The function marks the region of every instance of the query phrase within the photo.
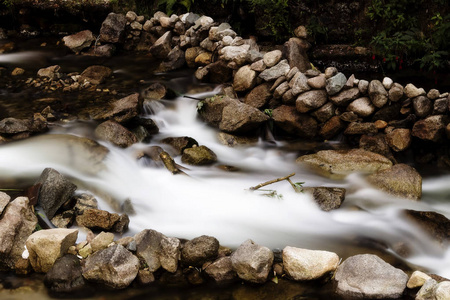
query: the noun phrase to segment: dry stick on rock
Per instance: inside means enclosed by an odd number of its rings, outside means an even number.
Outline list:
[[[278,182],[285,180],[286,180],[289,182],[296,192],[298,192],[298,188],[296,186],[289,178],[295,175],[295,172],[284,177],[279,178],[262,183],[259,184],[253,187],[250,187],[250,190],[256,190],[262,187]]]

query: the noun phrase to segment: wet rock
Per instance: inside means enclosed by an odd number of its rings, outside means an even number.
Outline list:
[[[315,154],[301,156],[295,161],[298,163],[304,163],[320,174],[327,177],[339,179],[344,177],[349,174],[355,172],[368,173],[372,173],[390,168],[392,166],[392,162],[385,157],[378,154],[360,149],[354,149],[350,150],[326,150],[320,151]]]
[[[215,260],[218,255],[219,246],[219,242],[216,238],[209,236],[203,235],[186,242],[183,246],[181,252],[181,263],[186,266],[193,266],[198,267],[202,266],[206,262]]]
[[[181,258],[181,243],[179,239],[171,237],[163,237],[160,242],[161,247],[161,251],[159,254],[159,258],[161,267],[169,272],[174,273],[178,270],[178,263]]]
[[[443,215],[432,211],[423,211],[405,210],[405,213],[408,218],[418,225],[427,233],[432,237],[441,243],[445,244],[450,241],[450,220]]]
[[[190,137],[185,136],[183,137],[169,137],[162,140],[161,139],[161,143],[169,145],[175,150],[177,155],[181,155],[184,151],[185,149],[195,147],[193,146],[198,146],[198,142],[194,139]]]
[[[41,230],[35,232],[29,236],[26,242],[26,245],[29,252],[29,260],[35,272],[41,272],[46,273],[51,269],[56,260],[65,254],[70,246],[74,245],[77,239],[78,234],[78,230],[74,229],[66,229],[58,228],[56,229]]]
[[[391,159],[392,155],[389,146],[386,140],[386,136],[383,134],[378,134],[374,135],[362,135],[359,142],[359,147],[362,149],[376,153]]]
[[[395,268],[378,257],[370,254],[352,256],[345,260],[337,269],[335,276],[337,283],[337,293],[342,296],[369,299],[396,298],[400,298],[405,290],[408,277],[402,270]]]
[[[95,197],[91,195],[86,193],[82,193],[82,194],[74,196],[75,203],[74,210],[77,215],[81,215],[82,214],[88,209],[98,209],[98,202]]]
[[[358,123],[360,122],[353,122],[349,124],[344,132],[344,134],[349,135],[357,135],[370,134],[374,134],[378,133],[378,129],[376,127],[374,123],[368,122]]]
[[[4,192],[0,192],[0,216],[1,216],[6,206],[7,206],[10,201],[11,197],[5,193]]]
[[[290,67],[292,68],[297,67],[299,71],[304,72],[311,68],[311,67],[306,51],[302,46],[302,41],[297,38],[291,38],[286,42],[284,43],[283,48],[283,56],[286,57]]]
[[[0,121],[0,133],[5,134],[14,134],[31,131],[30,130],[31,124],[30,120],[26,119],[6,118]]]
[[[260,246],[251,240],[247,240],[238,247],[238,248],[231,256],[232,267],[241,279],[254,283],[262,283],[266,282],[274,260],[274,255],[272,251],[266,247]]]
[[[56,65],[45,68],[39,69],[37,73],[38,76],[41,77],[45,77],[51,79],[49,80],[53,80],[60,77],[59,70],[60,70],[60,66],[59,65]]]
[[[367,179],[372,185],[388,193],[398,197],[406,198],[412,200],[420,200],[422,193],[422,178],[418,172],[413,168],[405,164],[397,164],[388,169],[382,170],[369,176]]]
[[[102,231],[107,231],[111,230],[116,222],[119,221],[119,215],[115,213],[110,213],[106,211],[97,209],[86,209],[83,214],[76,217],[76,220],[79,226],[83,226],[90,229],[95,230]]]
[[[274,80],[282,76],[284,76],[288,73],[290,69],[289,65],[286,60],[282,60],[276,65],[270,68],[265,69],[264,71],[259,74],[259,78],[264,79],[262,80],[269,81]]]
[[[236,92],[241,92],[249,90],[253,88],[254,87],[256,83],[257,73],[251,69],[249,65],[248,65],[241,67],[236,73],[233,80],[233,87]]]
[[[142,97],[146,100],[159,100],[165,97],[167,93],[167,88],[162,84],[158,82],[154,83],[147,87],[142,91]]]
[[[325,89],[326,85],[326,78],[325,74],[321,74],[315,77],[307,79],[307,83],[311,88],[316,89]]]
[[[219,132],[218,135],[218,139],[221,144],[231,147],[234,147],[240,145],[248,145],[255,144],[258,142],[258,138],[254,136],[239,136],[230,134],[223,132]]]
[[[113,232],[120,234],[122,234],[128,230],[128,225],[129,227],[130,220],[127,214],[123,214],[121,215],[120,215],[119,219],[114,225],[112,229]]]
[[[254,88],[246,95],[244,99],[244,103],[251,106],[259,109],[266,105],[271,98],[272,96],[270,90],[270,83],[264,83],[260,85],[259,85]]]
[[[75,255],[67,254],[57,259],[52,267],[45,276],[44,281],[45,286],[51,291],[55,293],[61,293],[73,295],[83,295],[87,294],[91,292],[87,286],[87,282],[85,280],[82,275],[82,270],[81,266],[80,261]]]
[[[0,270],[6,270],[14,268],[17,261],[22,258],[22,255],[27,239],[35,229],[37,223],[37,219],[30,206],[28,198],[24,197],[18,197],[9,203],[4,210],[2,215],[0,215],[0,228],[3,228],[0,231]]]
[[[306,114],[302,114],[298,113],[295,107],[285,105],[281,105],[272,111],[272,118],[274,122],[274,125],[280,128],[288,133],[305,138],[312,138],[317,135],[318,127],[317,121],[312,117]]]
[[[422,88],[417,88],[412,84],[410,83],[406,85],[404,89],[404,94],[409,98],[413,98],[426,95],[426,93],[424,89]]]
[[[38,199],[38,203],[43,209],[49,219],[53,218],[56,212],[62,205],[70,200],[74,192],[78,187],[72,183],[56,170],[50,168],[46,168],[41,174],[39,179],[36,184],[40,186]]]
[[[337,209],[341,206],[345,198],[346,189],[342,188],[324,187],[307,187],[302,189],[304,193],[310,194],[313,198],[313,200],[317,203],[321,210],[326,211]]]
[[[417,97],[412,99],[413,108],[416,115],[420,118],[428,116],[432,111],[433,107],[431,100],[424,96],[419,96]]]
[[[112,120],[119,123],[125,122],[137,116],[138,115],[139,99],[139,93],[135,93],[111,103],[107,106],[102,108],[98,111],[91,114],[92,119],[97,120]]]
[[[172,35],[170,31],[168,31],[157,40],[154,44],[149,50],[152,55],[157,58],[161,59],[165,59],[168,55],[171,50],[172,50],[171,43]]]
[[[359,116],[362,117],[367,117],[373,114],[375,110],[375,108],[372,104],[368,97],[362,97],[353,101],[348,105],[347,110],[351,111],[355,113]]]
[[[112,75],[112,71],[110,68],[103,66],[98,65],[94,65],[89,67],[82,72],[80,77],[78,80],[78,82],[82,83],[86,81],[94,85],[96,85],[100,84],[104,82],[106,78],[110,77]]]
[[[306,76],[302,73],[301,72],[297,72],[289,82],[289,86],[292,88],[292,92],[294,96],[298,95],[299,94],[310,90],[311,89],[309,85],[308,84],[308,80]]]
[[[448,117],[443,115],[437,115],[435,116],[430,116],[425,119],[417,121],[414,125],[412,131],[412,135],[421,139],[436,142],[441,141],[444,137],[446,124],[448,124]]]
[[[410,146],[412,141],[411,136],[411,130],[409,129],[398,128],[393,130],[386,134],[386,139],[388,144],[394,151],[398,152],[406,150]]]
[[[357,99],[360,94],[359,89],[357,88],[353,88],[345,90],[344,90],[330,97],[330,99],[335,105],[340,106],[347,106],[351,101]]]
[[[98,125],[95,131],[95,135],[99,138],[106,141],[110,142],[115,145],[124,148],[128,147],[137,142],[137,139],[135,135],[117,122],[109,120]]]
[[[328,102],[318,109],[311,113],[319,122],[324,122],[328,121],[331,117],[335,116],[335,114],[336,108],[334,104],[330,102]]]
[[[102,232],[98,234],[95,238],[90,241],[91,248],[94,253],[100,250],[106,249],[114,240],[114,234],[109,232],[106,232],[102,231]]]
[[[217,157],[215,153],[211,150],[205,146],[197,146],[199,147],[186,148],[183,153],[181,158],[182,162],[191,165],[208,165],[216,162],[217,161]]]
[[[407,287],[410,289],[412,289],[423,286],[428,279],[431,279],[431,277],[424,273],[420,271],[414,271],[407,283]]]
[[[369,85],[368,90],[369,96],[372,102],[375,107],[380,108],[384,106],[387,102],[388,98],[388,94],[382,83],[378,80],[372,80]]]
[[[332,139],[334,137],[346,128],[346,124],[339,116],[336,116],[332,117],[327,121],[325,123],[321,128],[318,134],[326,140]]]
[[[296,107],[297,111],[301,113],[305,113],[309,111],[320,107],[324,105],[327,101],[327,93],[323,90],[314,90],[306,92],[305,92],[299,95],[296,100]]]
[[[328,94],[328,95],[332,96],[338,93],[342,90],[345,85],[347,81],[347,79],[343,73],[338,73],[332,77],[328,78],[326,81],[326,86],[325,88]]]
[[[102,24],[100,31],[99,40],[100,42],[109,43],[119,43],[123,42],[126,23],[127,21],[125,16],[121,14],[110,13],[107,17]]]
[[[210,52],[202,52],[196,57],[194,61],[196,66],[205,66],[211,63],[213,58],[212,57],[212,53]]]
[[[269,68],[273,67],[274,66],[279,63],[282,57],[282,52],[279,50],[274,50],[269,52],[268,51],[265,55],[264,53],[263,61],[265,65]]]
[[[450,294],[450,283],[449,281],[445,281],[438,283],[437,282],[437,281],[433,279],[428,279],[422,287],[417,294],[415,299],[418,300],[435,300],[448,299],[448,295]]]
[[[90,281],[102,283],[113,288],[120,289],[125,288],[130,285],[137,275],[139,270],[139,259],[121,245],[115,245],[97,252],[87,258],[82,268],[83,277]]]
[[[229,133],[243,133],[255,130],[255,129],[260,128],[261,124],[267,121],[269,118],[266,114],[253,107],[243,103],[235,99],[227,98],[231,101],[228,101],[228,105],[225,105],[222,110],[221,119],[218,127],[222,130]],[[211,106],[211,102],[207,105]],[[204,101],[208,103],[208,100]]]
[[[226,283],[231,282],[237,279],[237,273],[233,270],[231,258],[228,256],[222,257],[207,266],[204,271],[212,278],[213,278],[215,282],[220,283]]]
[[[403,91],[403,86],[397,83],[394,83],[392,87],[390,89],[388,93],[388,97],[390,101],[396,102],[400,100],[403,96],[404,92]]]
[[[90,47],[93,41],[94,43],[95,39],[95,38],[93,34],[90,30],[85,30],[75,34],[63,37],[63,40],[66,47],[70,48],[73,52],[77,53],[86,48]]]
[[[284,248],[282,253],[283,259],[283,267],[286,274],[291,278],[298,281],[309,280],[314,280],[322,277],[328,273],[334,271],[337,267],[339,263],[339,259],[338,255],[332,252],[324,251],[319,251],[297,248],[288,246]]]

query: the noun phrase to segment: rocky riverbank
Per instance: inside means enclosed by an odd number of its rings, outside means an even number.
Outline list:
[[[129,12],[125,15],[111,13],[104,22],[97,38],[90,30],[63,37],[63,43],[75,53],[110,57],[117,51],[140,51],[162,61],[158,70],[168,72],[187,66],[196,69],[195,76],[200,81],[223,85],[222,93],[207,99],[198,99],[198,115],[208,124],[219,129],[222,142],[231,146],[243,143],[252,143],[266,125],[272,126],[275,136],[279,138],[321,141],[343,136],[352,149],[323,151],[299,156],[297,162],[309,166],[320,174],[336,179],[355,172],[365,173],[370,183],[391,195],[416,201],[421,199],[422,178],[414,168],[402,162],[402,154],[412,150],[424,162],[435,162],[444,167],[449,167],[449,145],[450,133],[449,116],[450,96],[435,89],[426,91],[411,84],[403,86],[387,78],[369,81],[345,75],[335,68],[326,68],[322,73],[311,65],[305,53],[308,46],[305,29],[299,26],[295,36],[277,49],[263,49],[252,39],[241,39],[227,23],[216,24],[212,18],[191,14],[167,16],[159,11],[150,20]],[[295,281],[335,282],[336,293],[344,297],[375,298],[400,298],[409,293],[416,294],[416,299],[437,298],[450,294],[450,284],[444,279],[416,272],[410,276],[374,255],[353,255],[341,263],[336,253],[291,247],[286,247],[279,253],[247,239],[236,250],[223,247],[215,237],[203,236],[187,241],[148,229],[137,234],[116,239],[113,233],[124,234],[134,209],[130,201],[115,209],[123,214],[111,213],[98,207],[95,198],[88,194],[76,194],[77,186],[55,169],[46,168],[36,183],[27,189],[27,193],[13,200],[5,193],[1,193],[0,228],[0,264],[2,271],[12,270],[19,274],[45,273],[45,284],[52,291],[60,293],[85,292],[89,283],[95,283],[121,290],[133,284],[145,286],[160,282],[182,282],[196,286],[210,280],[219,284],[241,281],[251,284],[264,284],[282,277]],[[170,88],[160,83],[151,84],[143,92],[127,94],[103,88],[115,71],[102,65],[93,65],[78,73],[65,73],[58,64],[40,69],[34,77],[20,78],[26,70],[2,68],[2,77],[17,78],[26,86],[52,93],[100,92],[108,96],[101,103],[70,115],[62,109],[55,110],[49,105],[26,119],[8,117],[0,121],[0,133],[3,144],[46,132],[51,122],[87,119],[96,121],[95,137],[123,148],[150,139],[159,129],[151,119],[142,118],[140,113],[147,104],[170,96]],[[180,155],[183,163],[189,165],[209,165],[217,162],[217,155],[190,137],[171,137],[162,142],[169,147],[153,147],[136,154],[162,163],[173,174],[185,173],[184,169],[173,161],[171,156]],[[405,211],[444,247],[448,245],[450,222],[444,216],[430,212]],[[89,152],[89,160],[99,171],[109,150],[91,139],[54,135],[72,151]],[[338,209],[345,197],[345,189],[313,187],[306,190],[324,211]],[[86,241],[77,242],[78,230],[69,228],[74,223],[88,229]],[[38,218],[43,218],[38,224],[63,228],[37,230]]]

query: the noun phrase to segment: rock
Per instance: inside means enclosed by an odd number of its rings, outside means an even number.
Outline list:
[[[337,267],[339,263],[339,258],[337,254],[326,251],[317,251],[286,246],[282,251],[283,263],[283,267],[286,274],[291,278],[298,281],[311,280],[319,279],[328,273],[334,271]]]
[[[316,89],[325,89],[326,85],[326,78],[325,74],[321,74],[319,75],[314,77],[307,80],[307,83],[311,88]]]
[[[19,76],[24,74],[25,72],[26,71],[22,68],[16,67],[11,73],[12,76]]]
[[[213,278],[216,283],[226,283],[231,282],[237,279],[237,273],[233,270],[231,258],[228,256],[222,257],[207,266],[204,271],[212,278]]]
[[[114,234],[109,232],[106,232],[102,231],[102,232],[98,234],[95,238],[90,241],[91,248],[94,253],[100,250],[106,249],[114,240]]]
[[[386,140],[388,144],[394,151],[398,152],[406,150],[410,146],[412,141],[411,136],[411,130],[409,129],[399,128],[393,130],[386,134]]]
[[[222,119],[219,125],[219,129],[229,133],[243,133],[251,131],[260,128],[261,124],[267,121],[269,118],[266,114],[251,106],[236,101],[224,107],[222,113]]]
[[[360,149],[354,149],[350,150],[324,150],[320,151],[315,154],[305,155],[297,158],[296,163],[304,163],[320,174],[327,177],[339,179],[344,177],[353,172],[372,173],[388,169],[392,166],[392,162],[388,159],[381,155]]]
[[[109,43],[119,43],[123,42],[126,23],[127,21],[125,16],[121,14],[110,13],[107,17],[102,24],[100,31],[99,40],[100,42]]]
[[[380,108],[384,106],[387,102],[388,98],[388,94],[382,83],[378,80],[372,80],[369,85],[368,90],[369,96],[372,102],[375,107]]]
[[[294,31],[294,35],[299,38],[306,39],[308,38],[308,35],[307,30],[305,26],[301,25],[302,26],[298,26]]]
[[[285,93],[289,90],[291,91],[288,82],[285,81],[279,85],[274,91],[273,97],[274,99],[278,99],[282,98]]]
[[[448,98],[443,98],[439,99],[436,99],[434,102],[432,114],[435,115],[443,115],[447,113],[449,109],[448,109],[450,105],[449,104]]]
[[[137,16],[137,14],[136,13],[132,11],[128,11],[125,16],[127,21],[131,23],[132,22],[136,20]]]
[[[231,61],[235,62],[239,67],[249,61],[249,53],[250,45],[243,44],[245,45],[237,46],[227,46],[219,50],[220,58],[226,61]]]
[[[362,149],[376,153],[391,159],[392,155],[389,146],[386,140],[386,136],[383,134],[378,134],[374,135],[362,135],[359,142],[359,147]]]
[[[412,135],[421,139],[430,141],[437,142],[444,139],[445,127],[448,122],[448,117],[443,115],[436,115],[434,116],[430,116],[425,119],[417,121],[414,125],[412,131]]]
[[[112,120],[119,123],[125,122],[130,120],[138,115],[139,103],[139,93],[135,93],[121,99],[115,101],[106,106],[91,114],[92,119],[97,120]]]
[[[63,40],[66,47],[70,48],[73,52],[77,53],[86,48],[90,47],[93,41],[94,43],[95,39],[95,38],[93,34],[90,30],[85,30],[75,34],[63,37]]]
[[[249,65],[248,65],[241,67],[236,73],[233,80],[233,87],[236,92],[241,92],[246,91],[251,89],[255,86],[257,77],[257,73],[251,69]]]
[[[276,79],[280,77],[280,76],[284,76],[288,73],[290,69],[289,65],[286,60],[282,60],[276,65],[270,68],[266,69],[258,75],[260,76],[258,77],[266,81],[271,81]]]
[[[269,52],[268,51],[265,55],[264,53],[263,60],[264,64],[269,68],[273,67],[274,66],[279,63],[282,57],[282,52],[279,50],[274,50]]]
[[[327,101],[327,93],[323,90],[313,90],[301,94],[297,97],[296,102],[296,107],[297,111],[301,113],[305,113],[311,110],[316,109],[324,105]]]
[[[347,81],[347,79],[343,73],[338,73],[332,77],[328,78],[326,81],[326,86],[325,88],[327,92],[330,96],[334,95],[338,93],[342,90],[345,85]]]
[[[337,106],[347,106],[351,101],[357,99],[360,94],[359,89],[357,88],[350,88],[352,89],[343,90],[340,92],[330,97],[330,100]]]
[[[26,242],[26,246],[29,252],[29,260],[35,272],[41,272],[46,273],[51,269],[56,260],[65,254],[70,246],[74,245],[77,239],[78,234],[78,230],[74,229],[66,229],[58,228],[56,229],[41,230],[35,232],[29,236]]]
[[[51,219],[51,223],[57,227],[58,228],[67,228],[71,226],[74,220],[75,214],[73,210],[67,210],[59,214],[57,214]]]
[[[72,183],[68,180],[65,177],[55,170],[50,168],[46,168],[41,174],[40,178],[36,184],[40,186],[38,199],[38,203],[43,209],[46,215],[49,219],[53,218],[56,212],[62,205],[70,200],[74,192],[78,187]]]
[[[4,271],[15,268],[16,262],[21,259],[27,239],[35,229],[37,223],[37,219],[29,204],[28,198],[24,197],[18,197],[9,203],[4,210],[0,220],[0,241],[0,270]]]
[[[392,79],[388,77],[384,77],[382,83],[383,86],[386,90],[390,90],[394,83]]]
[[[157,58],[161,59],[165,59],[168,55],[172,49],[171,45],[172,35],[170,31],[168,31],[157,40],[154,44],[149,50],[152,55]]]
[[[178,262],[181,258],[181,244],[179,239],[171,237],[164,237],[160,240],[161,251],[159,254],[159,258],[161,267],[169,272],[174,273],[178,270]]]
[[[392,195],[413,200],[420,200],[422,193],[422,178],[418,172],[413,168],[405,164],[397,164],[388,169],[382,170],[369,176],[367,179],[372,185]]]
[[[376,256],[371,254],[365,254],[352,256],[345,260],[337,269],[335,276],[337,283],[337,293],[342,296],[369,299],[396,298],[400,298],[405,290],[408,277],[402,270],[395,268]]]
[[[255,243],[251,240],[247,240],[239,246],[237,250],[231,255],[231,260],[233,269],[241,279],[254,283],[262,283],[266,282],[274,260],[274,255],[272,251],[266,247],[261,246]]]
[[[75,255],[67,254],[56,260],[52,267],[47,273],[44,278],[44,284],[51,292],[55,293],[59,293],[70,294],[71,296],[78,295],[85,295],[91,292],[87,285],[87,283],[82,275],[82,270],[81,266],[80,261]]]
[[[112,44],[105,44],[107,45],[103,45],[92,47],[86,52],[85,52],[82,54],[93,56],[106,57],[110,57],[115,53],[116,49],[116,47]]]
[[[284,43],[283,48],[283,56],[286,57],[290,67],[291,68],[297,67],[299,71],[304,72],[312,68],[305,50],[302,46],[302,41],[297,38],[291,38],[286,42]]]
[[[94,65],[89,67],[82,72],[80,78],[79,76],[78,82],[82,83],[86,81],[94,85],[96,85],[100,84],[104,82],[106,78],[110,77],[112,75],[112,71],[110,68],[103,66],[98,65]]]
[[[338,74],[338,71],[336,67],[327,67],[324,72],[324,74],[326,78],[327,79],[328,79]]]
[[[301,93],[308,91],[311,89],[308,84],[308,80],[306,76],[302,73],[301,72],[297,72],[291,80],[290,79],[289,85],[292,89],[292,92],[294,96],[296,96]]]
[[[169,137],[162,140],[161,139],[161,143],[169,145],[175,150],[176,155],[181,155],[185,149],[195,147],[193,146],[198,146],[198,142],[194,139],[190,137],[184,136],[182,137]]]
[[[226,133],[222,132],[219,132],[217,136],[218,137],[218,141],[222,144],[230,147],[234,147],[240,145],[253,145],[257,143],[258,142],[258,138],[254,136],[253,137],[243,136],[239,136]]]
[[[369,116],[373,114],[375,110],[375,108],[372,104],[368,97],[362,97],[353,101],[348,105],[347,110],[355,113],[359,116],[364,118]]]
[[[450,283],[449,281],[445,281],[438,283],[433,279],[428,279],[422,287],[417,294],[415,299],[418,300],[445,300],[449,299],[450,291]]]
[[[161,64],[160,66],[164,71],[168,71],[175,70],[181,68],[185,65],[186,61],[185,60],[185,54],[183,50],[178,45],[171,49],[170,51],[165,59]]]
[[[346,189],[342,188],[324,187],[306,187],[302,188],[303,192],[309,194],[313,197],[313,200],[317,203],[321,210],[326,211],[337,209],[340,207],[345,199]]]
[[[443,215],[432,211],[423,211],[405,210],[405,215],[412,221],[420,227],[425,232],[430,236],[437,240],[439,243],[446,244],[450,241],[450,220]]]
[[[147,269],[140,269],[136,278],[136,282],[141,286],[145,286],[150,284],[156,281],[154,274]]]
[[[10,196],[3,192],[0,192],[0,216],[1,216],[5,208],[8,204],[11,198]]]
[[[439,90],[435,89],[430,89],[428,93],[427,94],[427,98],[429,98],[431,100],[437,100],[435,99],[439,98],[440,94]]]
[[[347,89],[353,88],[354,87],[356,78],[355,77],[353,73],[347,80],[347,81],[344,88]]]
[[[82,214],[88,209],[98,209],[98,203],[95,197],[91,195],[86,193],[82,193],[82,194],[74,196],[75,203],[74,210],[77,215],[81,215]]]
[[[147,229],[142,231],[135,235],[136,247],[136,254],[139,258],[141,260],[145,262],[150,272],[154,272],[160,268],[161,264],[160,260],[161,246],[161,242],[165,237],[164,235],[154,230],[149,230]]]
[[[120,216],[116,213],[110,213],[106,211],[97,209],[87,209],[83,214],[76,217],[76,220],[79,226],[83,226],[90,229],[95,230],[102,231],[100,230],[108,231],[112,228],[117,221],[119,221]]]
[[[424,285],[427,280],[431,279],[431,277],[424,273],[420,271],[414,271],[407,283],[407,287],[410,289],[412,289],[420,287]]]
[[[259,60],[258,60],[254,62],[250,65],[251,69],[255,71],[260,72],[264,71],[266,69],[266,65],[265,65],[263,60],[261,59]]]
[[[186,148],[183,153],[181,158],[182,162],[191,165],[207,165],[215,163],[217,161],[217,157],[215,153],[211,150],[205,146],[197,146],[199,147]]]
[[[268,102],[271,99],[272,95],[270,91],[270,83],[264,83],[259,85],[254,88],[246,95],[244,99],[244,103],[251,106],[259,109],[265,106]]]
[[[210,52],[202,52],[196,57],[194,61],[196,66],[205,66],[211,63],[212,61],[212,53]]]
[[[183,265],[188,266],[200,267],[206,262],[215,260],[218,255],[219,246],[219,242],[216,238],[209,236],[203,235],[186,242],[183,246],[181,252],[181,261]]]
[[[59,65],[55,65],[46,68],[42,68],[38,70],[37,75],[40,77],[45,77],[51,79],[49,80],[53,80],[60,77],[60,74],[58,73],[60,69],[60,67]]]
[[[412,99],[413,108],[416,116],[420,118],[426,117],[426,116],[430,115],[433,109],[433,104],[430,99],[424,96],[419,96],[417,97]]]
[[[369,84],[369,82],[365,80],[360,80],[358,84],[358,88],[361,94],[366,94],[368,90]]]
[[[298,113],[295,107],[285,105],[281,105],[272,111],[272,117],[275,126],[280,128],[290,134],[293,134],[297,136],[310,139],[316,136],[318,129],[318,125],[316,120],[312,117],[306,114],[302,114]]]
[[[99,138],[106,141],[110,142],[115,145],[124,148],[128,147],[137,142],[137,139],[135,135],[117,122],[109,120],[98,125],[95,131],[95,135]]]
[[[388,96],[389,100],[396,102],[400,100],[403,96],[404,92],[403,91],[403,86],[397,83],[394,83],[392,87],[389,89]]]
[[[232,71],[231,69],[227,67],[226,63],[223,61],[219,60],[219,61],[210,64],[207,68],[208,68],[209,76],[209,82],[212,83],[219,83],[219,84],[228,82],[231,80],[232,76]]]
[[[318,109],[311,113],[319,122],[325,122],[335,115],[336,108],[334,104],[330,102],[328,102]]]
[[[113,288],[120,289],[125,288],[130,285],[137,275],[139,270],[139,259],[121,245],[114,245],[106,249],[97,252],[87,258],[82,268],[83,277],[90,281],[102,283]]]
[[[334,137],[346,128],[346,123],[338,116],[333,116],[327,121],[325,123],[320,130],[318,134],[326,140],[328,140],[334,138]]]
[[[417,88],[412,84],[410,83],[405,86],[404,91],[405,95],[409,98],[413,98],[426,95],[426,93],[424,89],[422,88]]]
[[[363,123],[357,122],[353,122],[349,124],[344,132],[344,134],[349,135],[357,135],[370,134],[374,134],[378,133],[378,129],[376,127],[374,123],[368,122],[361,122]]]

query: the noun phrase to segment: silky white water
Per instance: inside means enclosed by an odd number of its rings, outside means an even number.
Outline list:
[[[2,179],[25,178],[36,180],[44,168],[51,167],[72,178],[82,190],[87,190],[97,195],[102,209],[113,210],[116,206],[102,200],[107,196],[120,204],[129,198],[137,214],[130,216],[130,230],[126,235],[132,235],[146,228],[156,230],[166,235],[189,239],[203,234],[215,236],[222,245],[235,247],[249,238],[262,245],[281,249],[287,245],[315,249],[339,251],[342,245],[354,243],[357,238],[367,238],[382,242],[392,248],[403,243],[409,247],[412,253],[406,261],[442,276],[450,277],[450,251],[437,244],[416,226],[401,215],[404,209],[427,211],[433,210],[450,218],[450,175],[426,179],[423,184],[423,200],[418,202],[395,198],[370,187],[361,175],[353,174],[341,181],[333,181],[314,174],[295,163],[296,153],[284,151],[281,142],[269,145],[262,142],[256,145],[231,148],[220,144],[217,139],[217,132],[197,119],[197,100],[179,98],[175,100],[147,103],[147,108],[160,130],[150,144],[137,144],[127,149],[120,149],[101,141],[110,151],[104,162],[104,168],[99,170],[91,165],[90,156],[82,151],[68,151],[64,135],[71,134],[92,136],[92,126],[88,123],[77,123],[54,127],[50,134],[0,146],[0,175]],[[216,153],[221,165],[229,165],[239,168],[239,172],[228,172],[213,166],[201,167],[185,166],[187,175],[173,175],[164,168],[150,166],[136,159],[136,152],[156,144],[169,151],[168,146],[158,143],[164,137],[190,136]],[[295,192],[288,182],[282,181],[264,188],[276,191],[277,197],[266,197],[263,191],[249,191],[250,187],[269,180],[285,176],[293,172],[297,174],[291,179],[295,182],[305,182],[304,186],[322,186],[345,187],[347,191],[346,200],[340,209],[330,212],[322,212],[307,194]],[[176,163],[183,165],[179,157],[175,157]],[[208,94],[194,95],[201,98]]]

